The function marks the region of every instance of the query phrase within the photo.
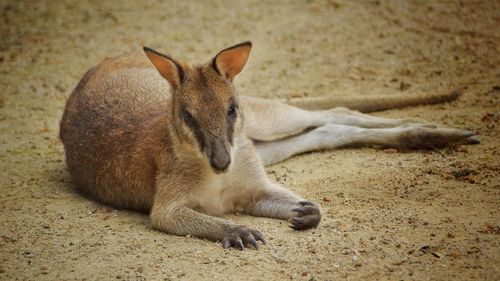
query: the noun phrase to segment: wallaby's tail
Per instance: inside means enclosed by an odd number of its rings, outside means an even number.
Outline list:
[[[283,101],[286,103],[304,109],[313,110],[329,109],[336,107],[345,107],[362,112],[370,112],[381,111],[389,109],[409,107],[409,106],[426,105],[454,101],[462,94],[463,90],[459,89],[443,94],[431,94],[411,96],[412,95],[390,95],[371,97],[351,97],[347,98],[341,97],[329,97],[307,98],[295,98]]]

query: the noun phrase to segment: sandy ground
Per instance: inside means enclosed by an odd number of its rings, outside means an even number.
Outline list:
[[[0,280],[266,280],[401,279],[500,280],[500,185],[499,181],[500,6],[498,1],[330,1],[200,1],[196,3],[161,1],[58,1],[9,1],[1,0],[0,87]],[[293,232],[283,221],[236,215],[227,218],[260,229],[271,243],[260,250],[224,250],[220,244],[199,239],[173,236],[152,230],[145,214],[113,209],[89,200],[74,192],[64,161],[63,149],[58,137],[58,125],[66,99],[85,71],[107,57],[140,50],[145,44],[189,62],[205,62],[219,50],[244,40],[253,40],[254,48],[249,64],[237,81],[240,92],[250,95],[272,98],[311,96],[350,96],[390,94],[415,95],[432,92],[445,92],[457,87],[468,87],[464,94],[457,102],[376,113],[388,117],[421,117],[440,124],[473,130],[481,136],[482,144],[431,151],[401,151],[372,148],[348,149],[305,154],[266,169],[270,176],[300,194],[323,205],[324,218],[319,228],[304,232]]]

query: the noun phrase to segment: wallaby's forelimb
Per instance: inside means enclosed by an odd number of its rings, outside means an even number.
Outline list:
[[[169,205],[159,204],[154,206],[151,215],[151,222],[153,227],[160,230],[181,236],[190,235],[197,237],[209,239],[215,241],[221,241],[228,233],[239,226],[229,221],[215,217],[200,213],[182,204],[173,204]]]

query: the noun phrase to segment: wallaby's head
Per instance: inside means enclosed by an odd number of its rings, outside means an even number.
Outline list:
[[[174,132],[182,145],[190,145],[196,148],[208,161],[215,172],[219,173],[227,171],[231,163],[233,151],[242,132],[243,118],[232,83],[235,76],[241,72],[248,59],[252,45],[248,41],[220,51],[208,64],[191,67],[180,63],[172,58],[144,46],[144,50],[147,56],[159,72],[171,84],[173,100],[172,120]]]

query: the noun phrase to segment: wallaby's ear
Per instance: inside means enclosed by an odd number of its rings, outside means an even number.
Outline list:
[[[145,53],[149,59],[159,72],[171,85],[176,90],[182,82],[184,78],[184,72],[180,64],[173,59],[152,49],[147,47],[142,47]]]
[[[220,75],[229,80],[232,81],[236,75],[240,73],[245,65],[249,57],[250,51],[252,47],[252,43],[249,41],[244,42],[223,50],[218,53],[215,57],[212,62],[212,66]]]

